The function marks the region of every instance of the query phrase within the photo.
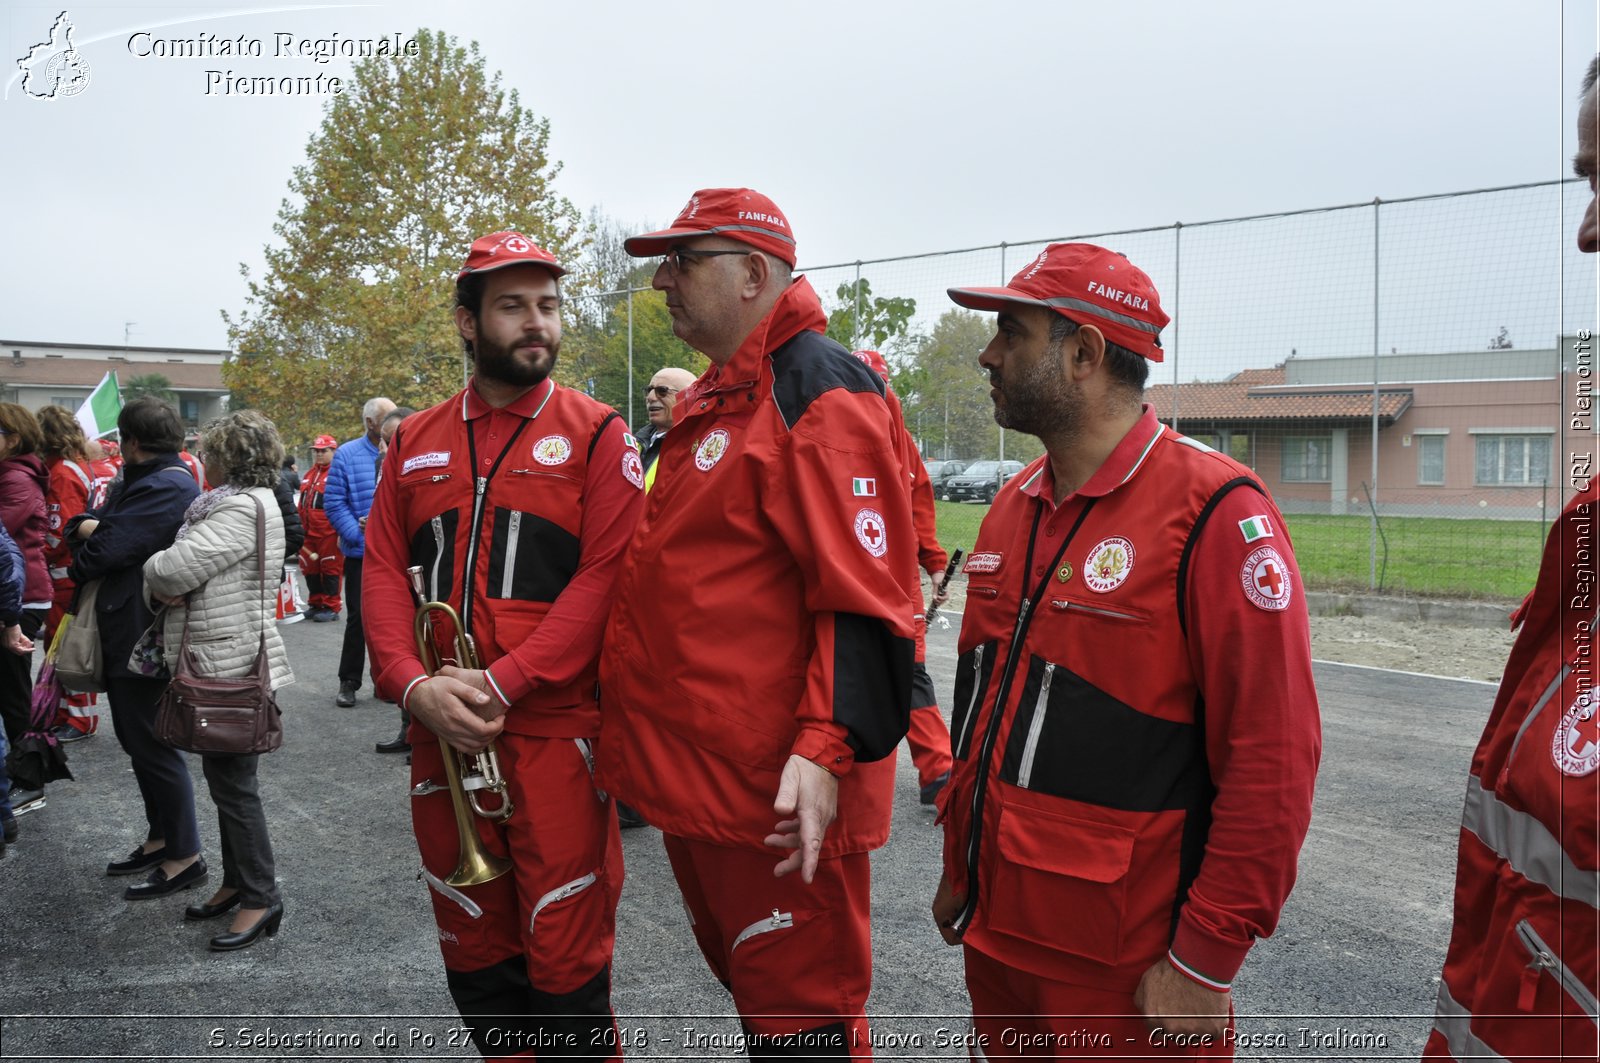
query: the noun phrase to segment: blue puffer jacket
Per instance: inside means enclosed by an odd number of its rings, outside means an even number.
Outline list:
[[[20,548],[0,522],[0,627],[7,627],[19,622],[22,614],[22,600],[24,585],[24,564]]]
[[[360,520],[369,514],[376,482],[377,446],[364,435],[339,446],[334,455],[324,489],[324,510],[338,535],[341,552],[347,557],[364,557],[365,536]]]

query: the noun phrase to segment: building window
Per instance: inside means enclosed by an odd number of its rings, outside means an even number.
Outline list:
[[[1483,486],[1506,485],[1525,485],[1536,486],[1548,483],[1550,470],[1551,435],[1477,435],[1476,440],[1476,483]]]
[[[180,416],[185,423],[191,425],[197,425],[200,418],[200,400],[196,398],[180,398]]]
[[[1331,436],[1285,436],[1282,442],[1282,482],[1331,482]]]
[[[83,397],[75,397],[53,396],[50,399],[50,404],[54,406],[61,407],[71,412],[75,413],[85,400]]]
[[[1418,485],[1443,485],[1445,481],[1445,446],[1447,437],[1440,435],[1416,435],[1418,454]]]

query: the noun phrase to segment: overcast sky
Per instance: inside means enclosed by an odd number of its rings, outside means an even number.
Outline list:
[[[345,75],[352,62],[271,58],[275,32],[303,38],[409,35],[422,26],[478,41],[490,67],[551,123],[553,155],[566,165],[557,188],[585,211],[595,206],[624,222],[669,220],[695,187],[748,184],[772,195],[794,223],[802,265],[1363,201],[1558,178],[1570,173],[1577,84],[1598,43],[1594,0],[1348,1],[1339,5],[1272,2],[901,2],[817,0],[790,6],[687,0],[656,4],[590,1],[275,7],[269,4],[74,4],[68,8],[91,81],[78,95],[41,102],[23,93],[14,60],[45,39],[61,7],[11,2],[0,19],[6,97],[0,105],[6,164],[0,172],[0,338],[120,344],[129,320],[134,344],[221,347],[228,341],[218,310],[242,307],[241,261],[257,269],[289,177],[319,123],[325,97],[206,96],[207,68],[251,76]],[[160,38],[243,35],[264,40],[264,58],[164,59],[131,55],[127,39],[143,29]]]

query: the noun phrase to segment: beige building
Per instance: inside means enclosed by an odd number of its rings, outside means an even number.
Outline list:
[[[1564,436],[1579,387],[1578,362],[1588,375],[1587,344],[1569,335],[1550,348],[1386,355],[1377,358],[1377,476],[1373,484],[1374,358],[1366,356],[1290,360],[1270,369],[1244,370],[1225,381],[1153,386],[1146,391],[1160,418],[1190,436],[1229,453],[1255,470],[1287,513],[1365,513],[1372,488],[1381,511],[1393,515],[1535,519],[1556,513],[1571,494]]]
[[[75,412],[108,371],[115,372],[120,386],[125,389],[134,378],[153,375],[165,376],[170,390],[177,395],[179,412],[186,426],[191,430],[227,411],[228,392],[222,380],[222,366],[232,352],[226,350],[117,346],[0,340],[0,401],[14,402],[34,411],[53,404]]]

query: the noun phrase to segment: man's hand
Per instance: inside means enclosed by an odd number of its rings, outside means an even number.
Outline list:
[[[97,519],[90,518],[80,521],[76,527],[75,532],[76,536],[80,539],[87,539],[92,535],[101,522]]]
[[[1231,991],[1217,992],[1199,984],[1180,972],[1164,956],[1146,971],[1136,989],[1134,1004],[1144,1016],[1148,1026],[1177,1034],[1204,1034],[1213,1037],[1215,1043],[1219,1043],[1227,1027],[1231,1009]]]
[[[964,904],[965,896],[954,892],[948,880],[948,876],[942,873],[932,905],[932,913],[938,929],[946,944],[953,946],[961,944],[961,938],[953,926],[953,921]]]
[[[833,775],[813,762],[797,755],[791,755],[784,768],[774,806],[775,813],[784,818],[775,825],[775,832],[764,839],[766,846],[796,850],[774,867],[774,875],[779,878],[799,868],[803,883],[812,884],[826,830],[836,818],[838,781]]]
[[[0,642],[8,650],[19,655],[31,655],[34,649],[33,641],[22,633],[20,626],[15,624],[6,627]]]
[[[927,572],[930,578],[933,591],[931,605],[935,607],[941,607],[949,600],[949,592],[948,587],[940,588],[944,573],[942,569],[928,569]]]
[[[415,686],[407,700],[407,708],[428,730],[460,752],[470,754],[480,752],[503,731],[505,708],[486,691],[481,671],[459,669],[446,665],[436,676]]]

